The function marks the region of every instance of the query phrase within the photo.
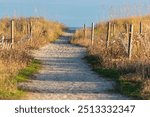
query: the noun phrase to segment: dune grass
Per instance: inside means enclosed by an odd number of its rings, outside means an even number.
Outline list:
[[[40,68],[40,64],[41,64],[39,60],[37,60],[33,59],[29,64],[28,66],[20,70],[19,69],[19,73],[13,75],[7,79],[5,79],[2,83],[2,80],[0,80],[1,82],[2,87],[1,85],[0,95],[0,99],[19,99],[23,96],[26,95],[24,94],[26,93],[21,90],[17,89],[17,84],[21,82],[26,82],[31,78],[32,74],[36,73]]]
[[[49,21],[43,18],[37,18],[32,17],[28,18],[20,18],[14,19],[15,21],[15,43],[14,48],[10,49],[4,48],[2,49],[0,46],[0,99],[21,99],[24,95],[25,97],[25,92],[20,90],[18,90],[17,84],[20,82],[25,82],[32,77],[32,74],[36,72],[40,69],[40,61],[36,60],[32,57],[31,52],[35,49],[37,49],[45,45],[54,41],[62,34],[64,29],[64,25],[60,23],[56,22]],[[0,19],[0,26],[1,24],[0,33],[0,39],[2,35],[6,38],[10,38],[10,19],[8,18],[2,18],[4,19]],[[28,21],[32,21],[33,25],[32,29],[33,33],[32,40],[25,41],[25,42],[21,44],[17,44],[16,42],[17,42],[23,37],[27,36],[27,25]]]
[[[92,66],[94,71],[95,71],[101,75],[108,77],[112,80],[115,80],[117,84],[116,90],[125,95],[133,97],[137,99],[149,99],[150,97],[150,39],[149,41],[150,36],[149,34],[150,30],[148,26],[148,25],[150,21],[150,17],[149,16],[145,16],[143,17],[136,17],[121,19],[115,19],[110,21],[111,23],[111,30],[110,45],[107,49],[106,47],[107,27],[107,22],[98,23],[95,28],[95,38],[93,46],[91,45],[90,34],[91,36],[90,29],[91,28],[86,28],[87,34],[86,32],[86,37],[84,37],[83,29],[81,29],[77,30],[72,40],[71,39],[71,43],[78,45],[87,47],[87,55],[86,59]],[[126,24],[130,25],[132,23],[134,26],[133,44],[132,53],[132,57],[130,61],[128,58],[128,54],[126,50],[128,46],[128,40],[126,32]],[[140,33],[139,28],[140,23],[142,20],[142,25],[143,31],[144,32]],[[114,23],[115,25],[115,30],[114,32],[113,25]]]

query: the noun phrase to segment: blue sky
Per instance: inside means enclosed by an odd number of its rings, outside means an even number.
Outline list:
[[[48,19],[59,21],[69,26],[76,26],[74,27],[82,26],[84,23],[90,26],[91,22],[97,22],[101,21],[108,20],[111,18],[120,17],[124,17],[134,15],[142,15],[150,13],[150,0],[0,0],[0,17],[10,17],[17,16],[15,17],[24,16],[42,16],[47,18]]]

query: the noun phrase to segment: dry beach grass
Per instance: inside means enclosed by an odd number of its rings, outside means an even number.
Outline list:
[[[31,52],[33,49],[37,49],[42,46],[55,40],[58,36],[62,34],[64,27],[64,25],[57,22],[48,21],[42,18],[17,18],[19,19],[14,19],[15,23],[15,46],[13,49],[9,49],[5,48],[5,49],[0,48],[0,99],[17,99],[21,97],[22,93],[22,91],[19,91],[17,88],[17,82],[16,75],[20,73],[20,70],[24,69],[33,62],[33,57],[31,56]],[[10,20],[9,18],[5,18],[0,20],[0,24],[1,26],[0,30],[1,36],[5,36],[7,38],[11,37],[10,36]],[[21,44],[16,44],[16,42],[20,40],[23,37],[27,35],[27,28],[26,30],[28,20],[32,21],[33,29],[32,28],[33,32],[32,41],[27,41]]]
[[[149,91],[150,85],[149,83],[150,79],[150,34],[149,36],[150,28],[149,26],[150,19],[149,15],[144,17],[135,17],[123,19],[115,19],[110,21],[111,23],[111,36],[109,46],[110,47],[106,48],[107,26],[107,22],[103,22],[96,25],[95,30],[95,37],[94,44],[92,47],[90,37],[91,33],[89,28],[85,29],[87,30],[86,37],[84,35],[84,31],[83,29],[77,30],[71,42],[71,43],[84,46],[88,48],[88,56],[87,58],[91,64],[92,64],[94,69],[101,74],[106,75],[104,76],[112,77],[113,73],[114,75],[115,73],[111,71],[117,71],[119,79],[117,77],[117,81],[119,85],[118,90],[124,94],[144,99],[149,99],[150,93],[150,89]],[[128,51],[127,53],[128,45],[128,39],[126,31],[127,29],[126,27],[127,23],[128,25],[133,24],[134,28],[132,55],[132,57],[130,61],[128,58]],[[142,33],[139,33],[140,27],[140,23],[142,20]],[[115,24],[115,28],[114,30],[114,26]]]

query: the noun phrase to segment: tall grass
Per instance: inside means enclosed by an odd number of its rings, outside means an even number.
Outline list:
[[[100,23],[96,25],[95,30],[95,37],[94,44],[95,45],[91,46],[90,34],[90,30],[91,29],[87,28],[87,34],[85,38],[84,36],[83,29],[77,30],[73,38],[72,43],[84,46],[88,48],[88,56],[90,57],[92,56],[97,58],[98,59],[93,59],[91,60],[96,62],[92,62],[94,69],[100,69],[96,71],[100,71],[98,72],[103,73],[107,76],[108,76],[109,72],[105,72],[107,68],[108,69],[107,71],[111,69],[112,70],[113,69],[117,71],[120,75],[118,81],[120,85],[118,90],[127,95],[138,97],[146,99],[150,97],[150,65],[150,28],[148,24],[150,23],[150,19],[149,15],[144,17],[136,17],[121,19],[114,19],[110,21],[112,25],[111,26],[111,32],[110,45],[107,49],[106,47],[107,27],[107,22]],[[134,26],[133,46],[132,53],[132,58],[130,61],[128,58],[128,51],[127,53],[128,45],[128,40],[126,30],[126,24],[133,24]],[[140,21],[142,21],[143,32],[140,35],[139,31]],[[113,33],[113,24],[115,24],[115,33]],[[113,75],[111,71],[110,73],[112,75]]]
[[[53,41],[54,41],[63,33],[64,25],[60,23],[56,22],[49,21],[43,18],[36,18],[30,17],[32,18],[23,18],[13,19],[15,20],[15,44],[13,49],[4,49],[0,48],[0,99],[17,99],[21,97],[23,93],[21,92],[23,91],[18,90],[17,85],[18,81],[23,81],[17,78],[21,76],[16,77],[17,73],[18,75],[20,74],[20,70],[25,69],[24,71],[27,70],[26,67],[29,68],[29,67],[26,66],[32,65],[30,68],[34,68],[35,64],[33,64],[33,57],[31,56],[31,52],[33,49],[37,49],[42,46]],[[6,18],[4,18],[0,20],[0,32],[1,36],[5,36],[5,38],[10,38],[10,19]],[[27,25],[28,21],[32,21],[33,26],[32,29],[33,30],[32,43],[30,40],[25,42],[21,44],[17,44],[16,42],[18,42],[23,37],[27,36]],[[32,74],[34,70],[36,71],[36,69],[34,69],[32,70]]]

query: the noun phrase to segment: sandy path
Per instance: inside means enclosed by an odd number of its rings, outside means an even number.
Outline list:
[[[114,85],[113,81],[108,81],[104,79],[91,70],[91,69],[87,63],[83,60],[81,59],[85,56],[86,52],[86,49],[82,47],[79,47],[69,44],[68,45],[69,37],[65,36],[60,38],[61,39],[54,43],[52,43],[44,47],[39,50],[34,52],[34,55],[36,59],[38,59],[42,61],[42,69],[38,72],[40,73],[35,74],[36,78],[27,83],[22,83],[18,86],[25,90],[29,91],[29,99],[41,99],[39,100],[47,99],[54,100],[61,99],[59,100],[70,99],[76,99],[97,100],[108,99],[112,100],[125,99],[129,99],[119,94],[110,93],[109,89],[110,90],[113,89]]]

